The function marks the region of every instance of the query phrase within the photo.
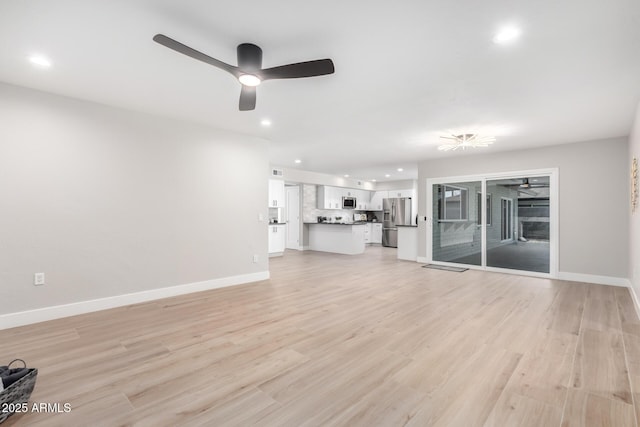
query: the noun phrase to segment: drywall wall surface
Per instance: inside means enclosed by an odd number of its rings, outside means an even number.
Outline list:
[[[628,258],[625,254],[629,245],[628,148],[628,138],[623,137],[610,139],[566,144],[535,149],[487,154],[464,154],[452,153],[451,157],[419,163],[419,213],[422,217],[429,215],[426,205],[426,179],[431,178],[496,173],[526,170],[558,168],[559,176],[559,272],[563,272],[622,278],[628,277]],[[419,221],[419,257],[426,257],[426,221]]]
[[[258,220],[260,212],[267,219],[268,170],[267,143],[263,140],[216,130],[198,125],[136,113],[0,83],[0,302],[0,315],[115,296],[204,281],[268,271],[267,224]],[[36,272],[45,272],[46,285],[33,286]],[[253,254],[258,255],[258,263],[253,262]]]

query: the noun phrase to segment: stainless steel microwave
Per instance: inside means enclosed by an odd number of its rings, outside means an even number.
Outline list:
[[[343,197],[342,200],[342,208],[345,209],[355,209],[356,207],[356,198],[354,197]]]

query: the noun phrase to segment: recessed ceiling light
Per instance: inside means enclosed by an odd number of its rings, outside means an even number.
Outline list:
[[[261,121],[261,125],[266,127],[271,126],[272,122],[268,119],[264,119]]]
[[[349,174],[345,174],[344,177],[347,178],[349,177]]]
[[[261,82],[260,78],[252,74],[243,74],[238,77],[238,79],[240,83],[246,86],[252,86],[250,87],[258,86]]]
[[[520,36],[521,32],[517,27],[509,26],[510,27],[505,27],[500,30],[493,38],[493,42],[497,44],[506,44],[511,42],[515,40]]]
[[[297,164],[300,164],[301,163],[301,159],[296,159],[293,161]]]
[[[385,174],[385,177],[388,178],[392,175],[389,174]]]
[[[52,65],[50,60],[43,56],[39,55],[34,55],[29,57],[29,60],[32,64],[41,68],[48,68]]]
[[[399,172],[403,172],[403,168],[398,168],[397,171]]]
[[[375,179],[370,180],[373,182],[377,182],[377,180]]]

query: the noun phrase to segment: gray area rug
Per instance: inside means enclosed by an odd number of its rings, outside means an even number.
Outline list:
[[[428,264],[422,266],[423,268],[427,268],[441,270],[455,272],[463,272],[468,270],[468,268],[455,267],[438,265]]]

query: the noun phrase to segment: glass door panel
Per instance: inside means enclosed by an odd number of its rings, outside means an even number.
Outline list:
[[[481,203],[481,197],[477,196],[483,190],[481,181],[435,184],[432,189],[433,200],[432,213],[433,222],[432,231],[432,260],[482,266],[481,223],[482,210]]]
[[[545,273],[550,273],[550,194],[549,190],[550,182],[549,176],[537,176],[487,180],[486,184],[487,210],[486,243],[486,266]]]

